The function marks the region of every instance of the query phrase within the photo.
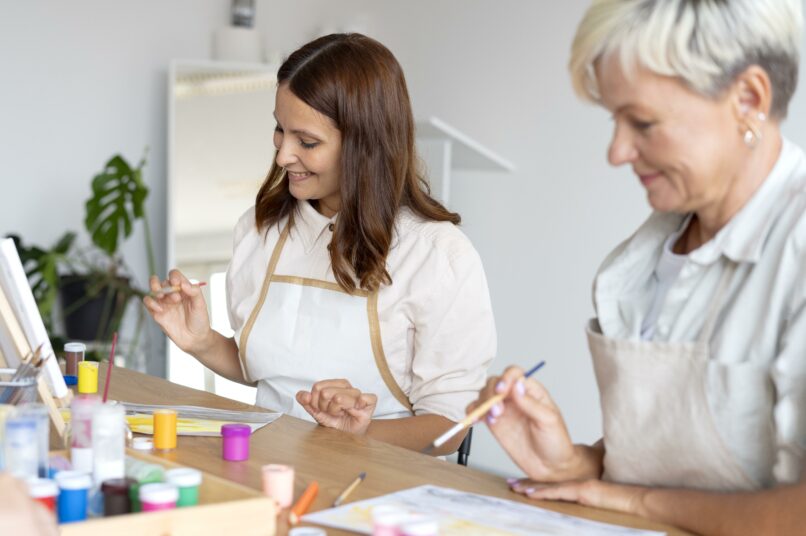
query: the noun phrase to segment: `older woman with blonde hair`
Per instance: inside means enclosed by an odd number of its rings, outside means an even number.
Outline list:
[[[604,438],[593,446],[572,444],[560,412],[543,386],[513,368],[490,380],[478,399],[503,391],[508,397],[487,415],[492,432],[530,479],[512,482],[512,488],[533,498],[566,500],[633,513],[708,534],[795,532],[806,492],[801,482],[806,441],[806,154],[781,135],[780,126],[796,86],[803,18],[801,0],[596,0],[585,14],[573,43],[570,70],[577,93],[611,111],[615,127],[607,156],[611,165],[629,165],[644,188],[654,212],[642,226],[607,257],[595,278],[593,297],[596,316],[586,331],[601,397]]]

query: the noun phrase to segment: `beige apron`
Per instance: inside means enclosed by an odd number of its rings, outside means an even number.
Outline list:
[[[725,446],[717,430],[710,411],[705,389],[710,355],[709,343],[736,265],[732,262],[722,275],[698,341],[691,343],[676,343],[611,339],[602,335],[597,320],[593,319],[586,330],[601,398],[605,450],[603,479],[621,483],[668,487],[684,487],[714,490],[747,490],[759,488],[759,484],[752,481]]]
[[[311,416],[296,402],[295,395],[299,390],[309,390],[314,382],[327,379],[346,379],[360,391],[377,395],[378,402],[372,418],[394,418],[412,416],[411,404],[393,377],[383,354],[377,310],[377,292],[358,290],[352,295],[331,282],[274,273],[289,232],[286,224],[271,257],[259,298],[240,336],[239,355],[245,377],[258,383],[256,404],[311,421]]]

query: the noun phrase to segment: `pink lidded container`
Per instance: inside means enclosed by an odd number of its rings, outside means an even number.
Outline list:
[[[142,507],[142,512],[147,512],[174,509],[179,498],[179,490],[175,485],[164,483],[150,483],[141,485],[139,491],[139,497]]]
[[[241,461],[249,459],[249,444],[251,431],[251,427],[245,424],[231,423],[233,424],[226,424],[221,426],[222,444],[222,456],[224,460],[231,461]]]

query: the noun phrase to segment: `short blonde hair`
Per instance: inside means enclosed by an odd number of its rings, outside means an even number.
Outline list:
[[[802,0],[594,0],[580,23],[573,42],[569,67],[574,88],[581,97],[597,102],[600,98],[595,72],[595,63],[606,54],[617,53],[626,74],[638,64],[657,74],[679,78],[695,91],[710,97],[716,97],[734,81],[737,75],[751,65],[759,65],[770,76],[773,92],[772,115],[780,119],[786,116],[787,108],[797,84],[800,44],[803,26]]]

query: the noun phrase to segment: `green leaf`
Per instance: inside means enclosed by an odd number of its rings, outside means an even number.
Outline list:
[[[85,205],[86,209],[85,224],[94,244],[111,256],[116,256],[121,233],[125,239],[131,235],[134,221],[144,216],[144,204],[148,194],[148,189],[142,181],[142,167],[146,164],[144,159],[137,168],[132,168],[122,156],[116,154],[106,164],[104,170],[92,179],[92,195]]]

